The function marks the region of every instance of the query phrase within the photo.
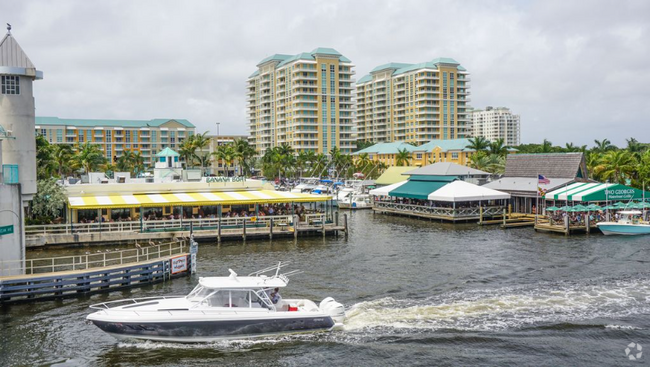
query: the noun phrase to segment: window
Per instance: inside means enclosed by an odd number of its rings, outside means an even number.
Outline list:
[[[1,94],[16,95],[20,94],[19,77],[17,76],[1,76]]]
[[[452,152],[451,157],[452,155],[452,159],[458,159],[458,152]]]

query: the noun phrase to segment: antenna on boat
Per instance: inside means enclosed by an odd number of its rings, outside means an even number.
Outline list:
[[[279,274],[280,268],[281,268],[282,262],[280,262],[282,261],[278,262],[278,265],[275,275],[276,278]]]
[[[235,280],[237,280],[237,273],[231,269],[228,269],[230,273],[230,274],[229,278]]]

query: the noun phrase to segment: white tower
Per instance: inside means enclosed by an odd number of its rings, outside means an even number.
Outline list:
[[[37,191],[36,180],[35,110],[32,84],[34,80],[42,79],[43,73],[38,71],[11,34],[11,26],[8,24],[6,36],[0,42],[0,125],[14,138],[3,141],[2,148],[3,165],[15,171],[16,165],[18,170],[18,182],[21,187],[23,205],[27,205]]]

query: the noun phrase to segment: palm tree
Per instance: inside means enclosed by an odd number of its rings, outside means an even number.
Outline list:
[[[395,159],[396,159],[396,166],[410,166],[411,154],[406,148],[402,148],[404,149],[399,149]]]
[[[233,143],[235,150],[238,154],[239,158],[239,163],[242,169],[244,175],[252,175],[252,170],[253,164],[252,160],[256,154],[255,149],[251,146],[247,140],[243,139],[236,139]]]
[[[82,144],[77,144],[75,147],[75,153],[72,159],[76,164],[83,169],[84,173],[89,173],[97,169],[98,167],[106,162],[103,152],[99,146],[90,142],[87,142]]]
[[[506,145],[505,147],[505,142],[503,138],[499,138],[489,144],[489,153],[492,154],[500,156],[506,156],[508,152]]]
[[[485,138],[481,136],[480,136],[468,139],[469,143],[466,147],[468,149],[477,152],[483,151],[488,149],[490,142]]]
[[[53,161],[56,165],[58,172],[58,176],[62,178],[66,174],[70,172],[74,167],[74,163],[71,159],[73,155],[73,151],[72,146],[65,144],[57,144],[52,147],[51,154]]]
[[[128,171],[129,172],[133,171],[133,152],[131,151],[125,151],[123,155],[120,156],[117,160],[116,165],[116,169],[119,171],[124,172]]]
[[[217,159],[222,161],[224,165],[226,176],[230,176],[230,166],[232,166],[236,158],[236,152],[231,144],[222,145],[218,146],[216,152],[212,153],[215,157]]]
[[[541,153],[549,153],[553,152],[553,146],[551,142],[549,140],[545,139],[544,139],[539,151]]]
[[[600,175],[601,179],[603,179],[622,184],[626,184],[628,179],[632,179],[637,168],[637,162],[634,156],[626,150],[612,150],[603,155],[601,162],[595,169],[596,173]]]
[[[610,140],[608,139],[603,139],[602,141],[598,140],[594,140],[595,146],[594,145],[594,150],[600,152],[605,152],[616,148],[612,145]]]

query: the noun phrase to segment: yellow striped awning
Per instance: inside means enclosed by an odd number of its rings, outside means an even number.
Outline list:
[[[73,197],[69,197],[69,207],[73,209],[93,209],[116,208],[149,207],[178,206],[199,206],[222,205],[256,204],[302,202],[320,202],[330,200],[331,196],[318,195],[266,190],[257,190],[255,191],[230,191],[187,193],[169,193],[122,195],[121,194]]]

